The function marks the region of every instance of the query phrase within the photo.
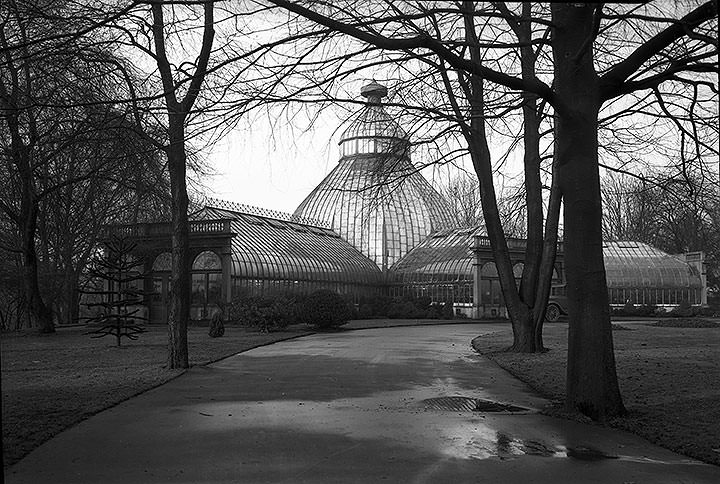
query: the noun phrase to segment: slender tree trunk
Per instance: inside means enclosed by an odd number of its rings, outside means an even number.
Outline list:
[[[560,196],[557,187],[551,191],[551,202],[548,210],[546,230],[543,237],[543,215],[540,144],[540,128],[542,107],[538,107],[537,95],[523,92],[524,146],[524,164],[527,216],[527,240],[522,278],[519,289],[516,283],[504,233],[497,211],[497,203],[494,197],[491,163],[484,127],[482,79],[475,75],[471,81],[472,89],[465,89],[473,110],[471,123],[474,142],[469,141],[477,174],[481,184],[483,212],[490,242],[513,331],[513,344],[507,351],[526,353],[544,351],[542,335],[543,324],[551,283],[556,251]],[[522,16],[516,16],[500,1],[494,4],[501,11],[520,42],[527,45],[521,48],[520,56],[523,79],[530,82],[536,79],[535,69],[536,55],[531,45],[530,3],[523,4]],[[467,45],[478,46],[479,42],[474,30],[474,2],[464,2]],[[470,49],[472,60],[479,64],[483,61],[477,46]]]
[[[503,229],[494,188],[491,156],[488,144],[485,123],[483,78],[472,74],[469,84],[465,89],[471,108],[471,117],[466,137],[474,167],[480,186],[481,204],[487,232],[513,332],[513,345],[507,350],[515,352],[535,352],[532,313],[520,297],[515,279],[507,242]],[[474,62],[481,63],[482,59],[474,23],[474,3],[465,1],[463,4],[466,40],[471,47],[470,54]]]
[[[185,131],[187,118],[198,96],[206,74],[214,37],[213,2],[206,2],[204,6],[203,36],[201,50],[196,62],[196,69],[190,80],[187,92],[182,101],[177,100],[176,91],[178,87],[174,79],[171,66],[166,53],[163,11],[163,5],[159,3],[152,4],[153,24],[153,39],[156,51],[156,60],[161,76],[168,115],[168,134],[170,143],[166,150],[168,161],[171,189],[172,233],[172,264],[170,305],[168,319],[169,342],[168,347],[168,368],[185,368],[189,367],[187,340],[187,325],[189,317],[190,299],[190,282],[188,199],[186,181],[186,166]]]
[[[569,304],[569,327],[566,408],[576,410],[595,419],[603,419],[624,413],[616,375],[602,243],[602,212],[599,180],[597,131],[600,102],[597,76],[593,66],[592,45],[594,9],[590,6],[580,7],[573,4],[554,4],[552,8],[554,28],[553,35],[553,53],[555,60],[555,86],[557,97],[563,103],[557,106],[556,141],[557,166],[560,186],[564,200],[564,227],[565,259]]]
[[[535,345],[538,350],[545,349],[542,335],[546,310],[551,289],[553,273],[557,252],[559,217],[562,198],[556,173],[556,163],[553,163],[553,171],[547,213],[544,238],[538,277],[538,282],[536,291],[535,304],[533,308],[533,319],[535,323]]]
[[[189,319],[190,295],[189,229],[188,214],[188,199],[186,185],[186,154],[184,144],[184,120],[181,115],[170,114],[170,146],[167,151],[171,190],[172,230],[172,263],[170,305],[168,319],[168,368],[187,368],[189,365],[187,339],[187,324]]]
[[[531,93],[523,92],[523,110],[524,181],[527,213],[526,218],[527,231],[525,257],[520,290],[521,299],[530,307],[534,307],[537,301],[536,297],[543,251],[543,217],[542,186],[540,172],[541,163],[540,148],[540,115],[537,104],[537,96]],[[527,44],[520,48],[521,75],[524,80],[530,80],[536,78],[535,67],[536,57],[530,42],[532,37],[531,24],[531,7],[529,1],[522,4],[522,14],[524,19],[520,21],[508,20],[515,31],[519,42]],[[542,350],[541,346],[535,350]]]

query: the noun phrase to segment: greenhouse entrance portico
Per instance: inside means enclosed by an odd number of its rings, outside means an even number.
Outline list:
[[[410,158],[411,138],[381,103],[388,89],[374,81],[361,89],[367,102],[352,119],[340,138],[340,157],[336,166],[291,214],[207,198],[203,208],[190,215],[190,241],[192,268],[191,318],[202,320],[235,299],[253,296],[288,296],[308,294],[318,289],[328,289],[347,296],[353,302],[380,296],[423,298],[453,306],[453,313],[473,317],[501,317],[506,314],[498,275],[484,227],[460,227],[448,201],[425,179]],[[704,255],[700,252],[672,256],[641,242],[605,242],[604,253],[610,302],[613,306],[636,305],[676,306],[684,302],[696,305],[707,304]],[[164,322],[170,285],[171,225],[164,222],[110,227],[111,232],[131,239],[146,274],[144,291],[151,296],[144,302],[153,321]],[[509,237],[508,246],[516,280],[522,276],[526,241]],[[563,244],[559,243],[553,274],[553,293],[561,296],[564,289]]]

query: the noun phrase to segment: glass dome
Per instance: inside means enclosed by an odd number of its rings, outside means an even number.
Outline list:
[[[380,102],[387,91],[381,84],[373,83],[365,86],[361,92],[369,101],[341,136],[341,157],[338,164],[298,207],[294,214],[301,217],[320,220],[327,223],[345,239],[374,261],[381,269],[386,270],[434,231],[458,225],[447,202],[414,167],[410,161],[408,134],[386,113]]]

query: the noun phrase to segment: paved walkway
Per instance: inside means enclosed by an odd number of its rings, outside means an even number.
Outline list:
[[[248,351],[207,367],[193,368],[178,379],[99,414],[50,440],[7,471],[6,480],[11,483],[189,483],[340,482],[445,483],[479,482],[498,483],[719,483],[720,470],[652,445],[632,434],[541,416],[533,411],[547,404],[498,367],[471,351],[471,337],[494,329],[494,325],[464,325],[388,328],[315,335]],[[439,409],[442,403],[463,404],[462,399],[425,400],[453,396],[509,403],[528,409],[514,413],[486,413]]]

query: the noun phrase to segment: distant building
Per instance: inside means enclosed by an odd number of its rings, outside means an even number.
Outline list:
[[[482,227],[460,228],[446,200],[430,184],[410,162],[410,137],[384,109],[380,100],[388,93],[382,85],[372,82],[360,91],[368,100],[341,136],[339,163],[291,215],[223,201],[209,199],[203,209],[191,215],[192,287],[192,319],[207,318],[218,303],[249,295],[308,293],[323,287],[358,298],[380,295],[429,297],[436,302],[452,303],[456,310],[472,317],[505,315],[503,299],[488,240]],[[672,256],[638,242],[608,242],[603,246],[611,305],[623,305],[627,303],[673,306],[685,301],[694,304],[707,304],[703,253]],[[154,295],[147,304],[151,321],[165,321],[170,269],[170,224],[164,223],[113,226],[112,231],[124,234],[137,242],[137,251],[149,276],[145,289]],[[525,241],[511,238],[508,243],[516,277],[522,274]],[[553,280],[559,289],[564,281],[562,246],[560,242]]]

